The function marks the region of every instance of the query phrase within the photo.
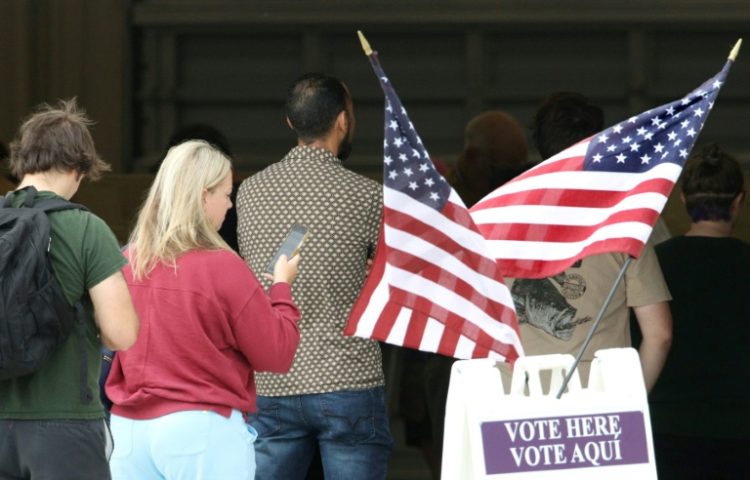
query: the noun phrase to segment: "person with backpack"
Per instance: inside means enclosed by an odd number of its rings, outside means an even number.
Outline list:
[[[135,343],[139,329],[139,322],[121,270],[126,263],[114,235],[104,221],[81,206],[69,203],[84,177],[95,180],[110,167],[97,154],[89,129],[91,122],[74,100],[60,102],[56,107],[43,105],[21,125],[16,139],[11,145],[10,171],[21,179],[17,188],[0,201],[0,389],[0,478],[24,479],[97,480],[110,478],[108,460],[112,445],[98,393],[101,343],[114,350],[126,350]]]

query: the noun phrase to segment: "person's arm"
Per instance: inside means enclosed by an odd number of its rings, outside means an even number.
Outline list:
[[[246,306],[234,323],[233,328],[238,346],[255,371],[285,373],[291,368],[300,337],[298,325],[300,314],[291,297],[291,285],[285,282],[277,282],[272,285],[267,296],[256,280],[256,285]]]
[[[667,302],[660,302],[655,304],[633,307],[642,335],[642,340],[639,348],[639,352],[646,388],[649,393],[653,388],[664,366],[672,341],[672,316]]]
[[[131,299],[126,282],[120,270],[113,274],[89,289],[89,293],[94,307],[95,318],[101,334],[102,343],[108,348],[119,351],[128,349],[134,344],[137,338],[139,329],[139,320]]]

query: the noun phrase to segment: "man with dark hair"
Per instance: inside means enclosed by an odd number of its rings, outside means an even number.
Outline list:
[[[745,196],[744,179],[740,165],[733,157],[714,144],[706,147],[689,161],[683,173],[681,197],[692,220],[689,231],[656,246],[656,253],[673,298],[670,304],[674,318],[674,344],[659,381],[649,397],[658,474],[660,479],[741,479],[747,477],[750,466],[750,367],[746,346],[750,343],[750,296],[746,293],[750,282],[750,244],[731,236]]]
[[[572,92],[556,92],[549,95],[537,111],[532,122],[532,138],[543,160],[548,158],[581,140],[601,130],[604,124],[604,114],[602,108],[590,102],[588,98],[578,93]]]
[[[0,381],[0,478],[35,479],[39,478],[100,480],[110,478],[108,459],[111,443],[104,419],[104,410],[97,394],[100,363],[100,342],[115,350],[128,349],[136,340],[139,324],[121,269],[126,262],[112,232],[101,219],[87,211],[76,209],[49,213],[50,237],[48,253],[54,274],[70,307],[80,300],[83,307],[83,317],[64,341],[39,368],[31,374]],[[11,148],[10,168],[20,180],[17,190],[8,195],[12,205],[19,208],[36,189],[36,200],[69,199],[76,193],[83,178],[97,179],[110,167],[98,157],[88,128],[91,122],[76,106],[75,101],[63,102],[56,108],[45,106],[23,123]]]
[[[346,124],[347,134],[343,135],[336,146],[336,157],[345,162],[352,150],[352,139],[355,127],[355,121],[351,97],[346,86],[335,78],[313,73],[302,76],[290,89],[285,105],[288,125],[297,134],[299,141],[302,145],[310,145],[329,133],[339,115],[343,113],[343,120]]]
[[[256,443],[257,479],[262,480],[303,479],[315,450],[318,446],[326,478],[385,479],[392,442],[386,413],[381,350],[377,341],[342,335],[342,331],[367,274],[367,260],[374,256],[382,212],[382,188],[377,182],[347,170],[343,165],[350,152],[355,122],[351,97],[345,85],[339,80],[324,74],[307,74],[298,79],[289,89],[286,104],[287,123],[297,136],[297,145],[281,160],[245,180],[237,193],[239,251],[254,271],[262,271],[294,223],[308,227],[308,238],[301,250],[304,260],[293,288],[301,312],[300,343],[292,368],[288,374],[257,373],[258,413],[250,417],[250,423],[259,433]]]
[[[590,256],[580,260],[560,274],[545,279],[514,279],[511,284],[511,292],[516,307],[525,353],[532,355],[558,353],[577,355],[627,256],[617,252]],[[578,368],[583,385],[587,385],[590,362],[598,349],[630,346],[629,308],[633,309],[643,337],[639,350],[646,389],[651,390],[660,374],[671,343],[672,320],[667,303],[670,297],[652,247],[647,243],[640,257],[631,263],[625,273],[624,281],[620,283],[591,343]],[[563,92],[548,96],[533,120],[533,137],[542,157],[546,159],[561,150],[602,130],[604,121],[601,109],[593,105],[583,95]]]

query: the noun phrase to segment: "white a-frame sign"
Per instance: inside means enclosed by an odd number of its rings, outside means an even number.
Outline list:
[[[442,478],[451,480],[490,479],[506,480],[547,479],[606,480],[657,480],[646,392],[637,351],[630,348],[599,350],[592,363],[588,389],[583,388],[575,371],[565,393],[558,400],[556,396],[567,370],[574,362],[572,355],[548,355],[523,357],[516,361],[509,393],[503,387],[501,365],[491,360],[469,360],[456,362],[453,367],[446,409]]]

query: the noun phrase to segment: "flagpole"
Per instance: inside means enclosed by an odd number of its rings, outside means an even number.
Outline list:
[[[568,384],[592,338],[613,298],[617,288],[621,282],[625,272],[632,260],[632,257],[627,256],[610,291],[607,296],[602,307],[599,312],[596,319],[589,332],[574,362],[568,371],[561,387],[556,396],[557,399],[560,399]]]
[[[357,30],[357,34],[361,43],[363,49],[365,53],[368,57],[372,55],[373,51],[371,48],[369,43],[365,37],[361,30]]]

